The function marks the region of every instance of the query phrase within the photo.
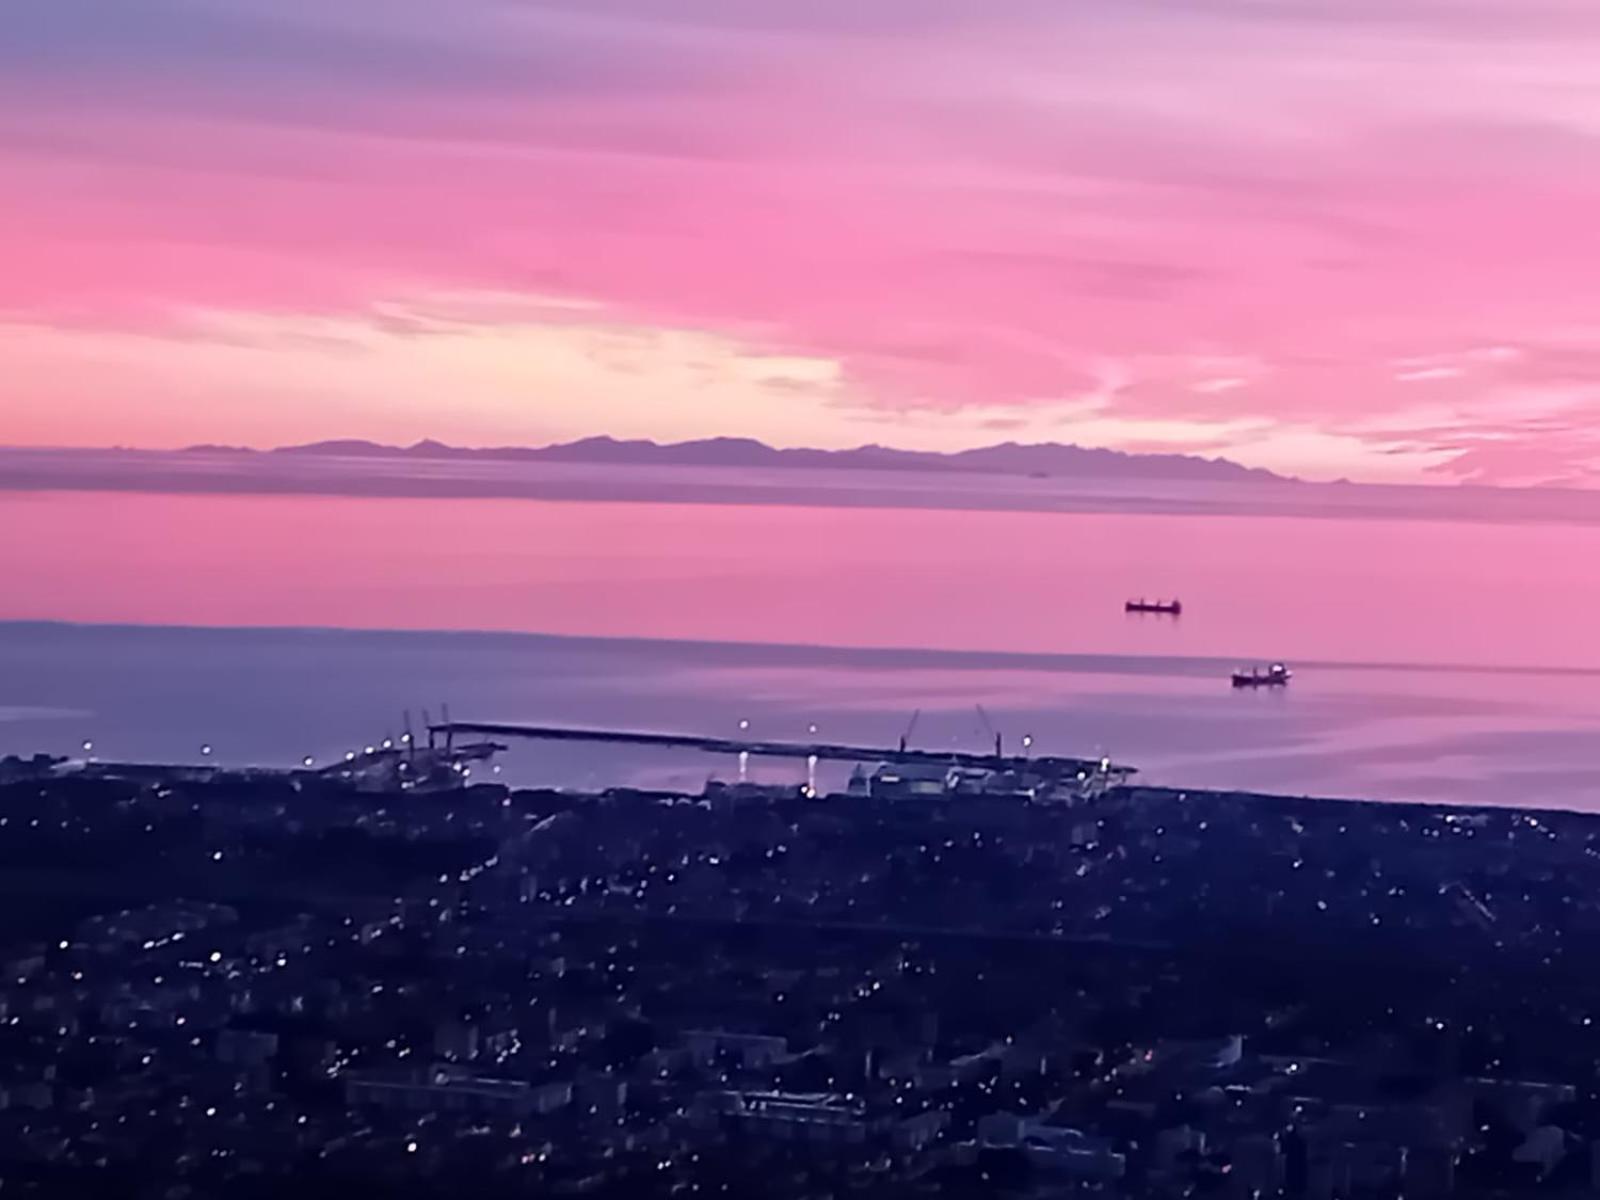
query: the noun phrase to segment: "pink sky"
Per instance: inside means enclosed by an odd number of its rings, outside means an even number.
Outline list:
[[[12,444],[272,444],[339,436],[525,444],[601,433],[671,439],[731,433],[787,445],[953,447],[1010,439],[1190,450],[1320,478],[1591,482],[1600,477],[1600,5],[1579,0],[455,0],[23,0],[0,40],[0,438]]]

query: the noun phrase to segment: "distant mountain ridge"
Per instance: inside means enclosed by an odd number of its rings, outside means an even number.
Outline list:
[[[670,443],[599,436],[541,447],[460,448],[429,439],[402,448],[360,439],[337,439],[258,452],[220,446],[190,447],[188,453],[259,453],[290,456],[415,458],[593,463],[636,466],[769,467],[947,471],[1105,479],[1286,482],[1289,478],[1224,459],[1172,453],[1143,454],[1058,443],[1024,444],[1013,442],[949,453],[901,450],[875,445],[842,450],[776,448],[754,439],[725,437]]]

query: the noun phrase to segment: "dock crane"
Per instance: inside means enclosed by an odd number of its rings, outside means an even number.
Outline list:
[[[997,760],[1003,758],[1003,741],[1001,733],[997,730],[986,711],[981,704],[975,704],[975,710],[982,721],[985,729],[991,735],[994,745],[994,755]]]
[[[899,740],[899,749],[902,754],[907,751],[910,739],[915,730],[921,712],[920,708],[914,710],[903,733]]]

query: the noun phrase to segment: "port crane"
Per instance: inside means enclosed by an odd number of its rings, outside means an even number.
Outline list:
[[[994,756],[998,760],[1003,758],[1003,739],[1001,734],[994,725],[983,706],[979,703],[975,705],[976,711],[985,729],[994,742]]]
[[[910,739],[915,730],[921,714],[920,708],[913,711],[906,727],[899,740],[899,751],[903,754],[907,752]]]

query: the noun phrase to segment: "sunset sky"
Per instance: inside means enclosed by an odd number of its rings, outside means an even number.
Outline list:
[[[1600,482],[1600,5],[1594,0],[330,0],[12,0],[0,41],[0,442],[60,445],[275,444],[329,437],[528,444],[600,433],[673,439],[732,433],[789,445],[953,448],[1011,439],[1201,452],[1318,478]]]

